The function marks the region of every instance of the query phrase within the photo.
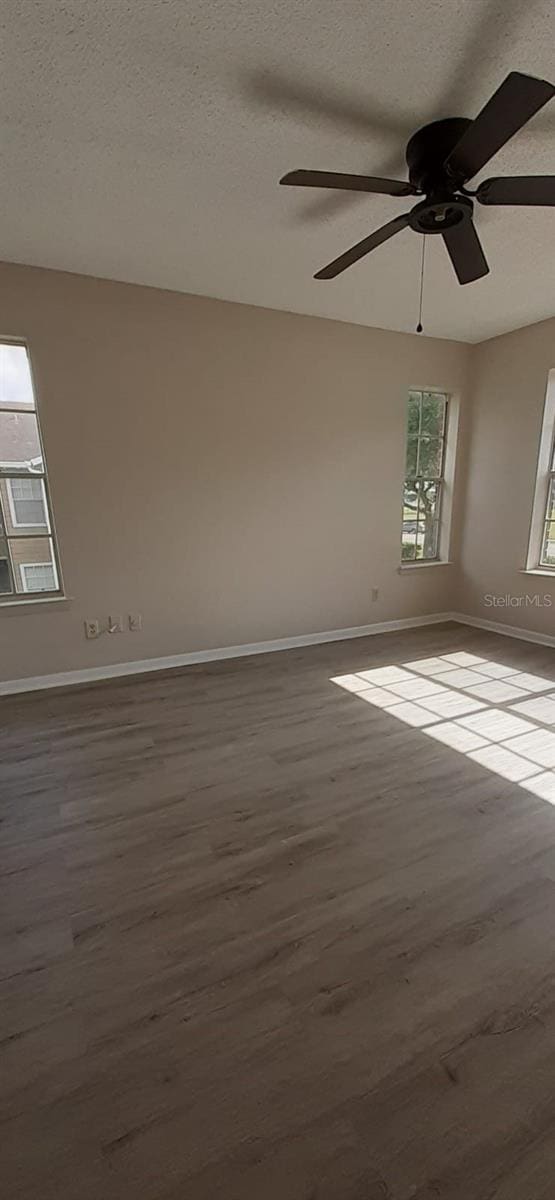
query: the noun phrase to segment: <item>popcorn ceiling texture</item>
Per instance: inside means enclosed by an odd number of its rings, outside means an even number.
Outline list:
[[[386,0],[314,0],[262,3],[258,0],[95,0],[6,0],[2,14],[2,212],[0,258],[397,330],[412,331],[416,323],[420,239],[408,230],[332,284],[313,281],[314,270],[404,208],[405,200],[295,192],[276,186],[283,171],[300,166],[375,173],[402,173],[404,145],[415,127],[444,115],[474,115],[511,68],[547,77],[552,73],[552,10],[549,0],[425,0],[419,4]],[[428,239],[424,327],[432,335],[474,342],[552,315],[554,293],[553,210],[479,210],[477,220],[492,275],[464,289],[458,285],[439,239]],[[552,103],[481,174],[548,173],[554,170],[552,147],[555,108]]]

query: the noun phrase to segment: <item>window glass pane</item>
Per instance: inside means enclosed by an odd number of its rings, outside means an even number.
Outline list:
[[[417,473],[418,449],[418,439],[416,438],[409,437],[407,441],[407,447],[406,466],[405,473],[407,478],[414,478]]]
[[[439,510],[439,492],[440,486],[438,482],[433,480],[420,480],[417,482],[419,505],[419,533],[423,534],[418,539],[418,543],[421,548],[421,557],[428,558],[435,558],[437,551],[437,541]]]
[[[24,346],[0,343],[0,407],[34,407],[34,399],[27,351]]]
[[[14,469],[27,471],[34,473],[42,471],[43,467],[36,414],[28,412],[0,412],[0,471],[7,472]]]
[[[426,542],[426,532],[424,522],[419,521],[416,537],[416,559],[421,559],[426,556],[425,552]]]
[[[10,547],[15,580],[16,593],[24,593],[57,590],[59,585],[57,575],[52,542],[48,537],[29,537],[10,539]]]
[[[416,522],[403,522],[402,533],[402,560],[414,560],[416,556],[416,545],[417,541],[416,534],[417,526]]]
[[[9,503],[4,505],[6,512],[7,531],[11,536],[15,532],[41,531],[50,530],[45,490],[43,480],[35,478],[11,478],[0,482],[0,490],[3,499],[5,492]]]
[[[418,513],[418,492],[415,484],[411,482],[404,485],[403,509],[402,538],[402,560],[408,560],[415,559],[417,551]]]
[[[555,479],[552,479],[550,483],[550,490],[549,490],[547,507],[546,518],[549,521],[555,521]]]
[[[408,407],[408,420],[407,435],[409,438],[418,435],[420,428],[420,407],[421,393],[415,392],[409,394]]]
[[[542,565],[551,566],[555,566],[555,520],[546,522],[543,544],[541,562]]]
[[[4,595],[12,592],[10,573],[9,567],[8,550],[6,542],[0,536],[0,594]]]
[[[422,406],[421,434],[431,437],[441,437],[444,431],[444,427],[446,406],[446,396],[435,393],[427,393],[423,393]]]
[[[439,526],[437,521],[427,524],[423,545],[423,558],[434,559],[438,556],[438,544]]]
[[[403,510],[403,522],[409,524],[417,519],[418,492],[416,483],[411,482],[407,482],[404,487]]]
[[[422,438],[419,441],[418,471],[418,475],[425,478],[437,477],[441,476],[443,452],[443,440]]]

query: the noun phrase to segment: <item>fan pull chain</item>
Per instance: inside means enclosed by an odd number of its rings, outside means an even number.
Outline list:
[[[422,317],[423,295],[424,273],[425,250],[426,240],[426,236],[423,234],[421,263],[420,284],[419,315],[419,319],[416,328],[417,333],[423,333]]]

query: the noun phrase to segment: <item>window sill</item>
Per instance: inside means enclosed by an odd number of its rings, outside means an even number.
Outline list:
[[[555,568],[552,569],[547,567],[537,567],[535,568],[525,568],[520,571],[521,573],[533,576],[537,576],[551,578],[555,578]]]
[[[451,560],[431,560],[427,561],[423,560],[419,560],[414,562],[408,562],[400,564],[397,569],[399,574],[406,571],[410,571],[421,568],[427,568],[440,567],[453,565]]]
[[[0,601],[0,612],[6,611],[12,614],[16,612],[20,609],[28,610],[30,608],[34,609],[38,606],[59,605],[68,606],[74,597],[63,595],[44,597],[36,596],[33,598],[27,598],[19,600],[10,600]]]

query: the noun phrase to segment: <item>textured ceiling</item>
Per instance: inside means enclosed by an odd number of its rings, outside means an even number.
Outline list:
[[[547,78],[554,75],[552,0],[267,0],[4,0],[0,18],[4,59],[1,73],[3,166],[0,258],[394,329],[413,330],[417,319],[420,237],[408,230],[332,282],[313,281],[313,271],[406,207],[406,200],[279,188],[276,182],[286,170],[298,167],[389,174],[404,173],[403,152],[408,136],[419,125],[446,115],[474,115],[511,68]],[[555,291],[555,209],[478,209],[477,221],[492,271],[489,277],[460,288],[439,238],[427,239],[424,321],[426,334],[474,341],[553,315]],[[553,101],[477,177],[504,173],[555,173]]]

